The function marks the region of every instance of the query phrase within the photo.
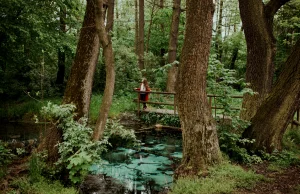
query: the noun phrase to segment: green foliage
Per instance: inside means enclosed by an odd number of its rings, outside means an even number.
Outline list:
[[[29,179],[30,183],[32,183],[40,181],[42,177],[42,171],[45,167],[46,164],[43,161],[40,154],[36,153],[33,153],[31,156],[29,163]]]
[[[12,185],[18,189],[8,192],[11,194],[15,193],[30,194],[75,194],[78,192],[73,188],[66,188],[58,181],[48,180],[43,177],[40,177],[39,181],[35,182],[31,182],[28,178],[27,179],[26,177],[15,180]]]
[[[144,114],[141,116],[141,120],[148,125],[156,124],[159,123],[163,125],[178,127],[180,127],[180,120],[178,116],[178,115],[159,114],[155,113],[146,113],[148,114]]]
[[[114,95],[113,98],[112,104],[110,108],[109,117],[114,118],[121,114],[122,113],[127,111],[131,111],[135,110],[136,106],[136,104],[132,101],[134,98],[136,94],[137,93],[131,92],[123,92],[119,91],[119,93]],[[90,108],[90,121],[91,123],[95,123],[98,117],[101,103],[102,103],[102,95],[98,94],[93,94],[92,96]]]
[[[74,114],[75,106],[70,104],[60,105],[56,105],[49,102],[46,106],[42,108],[42,115],[50,121],[56,124],[56,126],[63,131],[63,140],[58,146],[60,157],[57,165],[65,167],[69,170],[69,176],[70,180],[74,183],[80,182],[85,175],[89,172],[90,168],[94,161],[99,161],[101,160],[100,156],[102,152],[106,150],[106,146],[108,143],[106,138],[101,141],[92,142],[91,137],[93,130],[87,126],[86,119],[82,118],[77,122],[73,120]]]
[[[106,127],[104,134],[105,138],[109,140],[108,141],[110,144],[112,148],[123,147],[127,148],[131,147],[135,147],[140,146],[140,141],[138,140],[137,139],[133,130],[126,129],[120,124],[118,120],[107,120]]]
[[[66,65],[69,66],[72,61],[72,56],[75,51],[76,45],[77,32],[80,26],[80,21],[83,15],[84,7],[80,0],[71,1],[67,0],[43,1],[37,1],[15,0],[10,1],[0,0],[1,7],[0,12],[2,13],[0,27],[0,37],[1,41],[0,50],[0,75],[2,79],[0,81],[0,97],[5,99],[18,98],[25,92],[29,92],[34,93],[43,89],[45,95],[52,95],[56,93],[54,85],[57,69],[57,53],[58,49],[66,51]],[[64,20],[68,27],[67,32],[63,33],[60,28],[61,26],[59,18],[61,14],[62,9],[66,12],[67,16]]]
[[[197,194],[202,193],[204,194],[233,193],[234,190],[238,188],[250,188],[254,186],[256,182],[260,181],[264,179],[262,175],[258,175],[251,171],[244,171],[241,167],[225,163],[210,169],[209,174],[206,178],[181,178],[172,186],[170,194]]]
[[[11,162],[15,156],[11,151],[11,150],[7,148],[7,144],[3,143],[5,142],[0,141],[0,180],[4,175],[5,177],[7,165],[11,163]]]
[[[288,129],[285,133],[283,139],[283,146],[285,149],[297,152],[299,150],[300,146],[300,130],[298,129]]]

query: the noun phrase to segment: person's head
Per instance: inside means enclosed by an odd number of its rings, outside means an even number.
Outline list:
[[[148,85],[147,79],[145,78],[143,78],[142,80],[142,84],[143,83],[146,85]]]

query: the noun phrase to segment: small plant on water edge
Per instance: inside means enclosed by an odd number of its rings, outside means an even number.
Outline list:
[[[154,113],[147,113],[149,114],[144,114],[141,116],[141,120],[148,125],[151,125],[159,123],[163,125],[173,126],[176,127],[180,127],[180,120],[178,116],[176,115],[172,115],[164,114],[166,115]]]
[[[104,135],[110,144],[112,148],[115,148],[120,146],[123,147],[135,147],[140,146],[140,141],[138,140],[137,139],[133,130],[129,130],[124,128],[119,122],[119,120],[111,120],[109,119],[106,124],[106,128],[104,132]]]

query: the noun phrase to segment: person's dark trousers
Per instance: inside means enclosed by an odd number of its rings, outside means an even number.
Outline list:
[[[141,93],[140,96],[140,100],[142,101],[146,101],[146,94],[145,93]],[[146,109],[147,108],[146,103],[143,103],[143,108]]]

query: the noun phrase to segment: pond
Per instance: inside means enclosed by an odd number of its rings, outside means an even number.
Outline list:
[[[95,174],[104,174],[107,176],[112,177],[118,180],[132,193],[141,193],[150,194],[157,193],[165,188],[169,188],[173,181],[172,175],[174,171],[179,164],[182,157],[182,147],[181,132],[174,132],[170,133],[164,132],[158,132],[153,130],[148,132],[138,133],[136,134],[138,139],[141,140],[141,147],[129,149],[123,148],[118,148],[108,153],[103,156],[104,162],[100,165],[94,165],[92,168]]]

